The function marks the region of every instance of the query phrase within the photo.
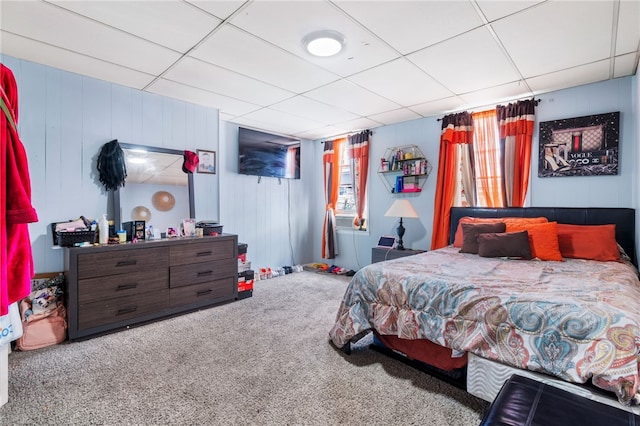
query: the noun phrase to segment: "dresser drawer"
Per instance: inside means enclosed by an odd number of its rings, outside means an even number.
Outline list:
[[[169,288],[169,269],[167,265],[152,270],[135,272],[128,274],[124,274],[79,280],[78,283],[78,303],[83,304],[108,299],[120,297],[133,297],[146,292],[155,291]]]
[[[93,302],[92,303],[80,304],[78,314],[78,328],[82,330],[90,328],[132,319],[163,310],[169,308],[169,289],[148,292],[134,297],[123,297]]]
[[[98,277],[110,275],[132,273],[144,270],[153,270],[157,268],[168,266],[169,254],[167,247],[159,247],[157,248],[145,248],[137,250],[120,250],[112,252],[107,252],[84,254],[78,256],[77,274],[79,279]]]
[[[200,301],[218,299],[226,296],[233,297],[234,293],[235,281],[233,277],[223,279],[189,286],[170,289],[170,301],[171,307],[175,307],[195,303]]]
[[[235,251],[234,245],[237,245],[234,239],[217,239],[217,237],[208,237],[204,241],[170,248],[170,262],[171,266],[197,263],[225,259],[233,259]]]
[[[237,261],[221,260],[214,260],[214,261],[170,267],[170,287],[172,288],[190,285],[210,281],[216,280],[237,275]]]

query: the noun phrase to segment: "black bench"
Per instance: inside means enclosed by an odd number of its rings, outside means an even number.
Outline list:
[[[624,410],[579,396],[553,386],[542,383],[532,379],[516,375],[512,375],[505,383],[485,414],[480,426],[568,426],[573,425],[588,426],[617,426],[640,425],[640,417]]]

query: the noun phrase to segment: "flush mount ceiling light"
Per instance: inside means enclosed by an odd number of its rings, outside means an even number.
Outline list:
[[[323,30],[311,33],[304,37],[303,44],[307,51],[314,56],[325,57],[333,56],[339,53],[344,47],[346,43],[346,39],[340,32],[329,30]]]

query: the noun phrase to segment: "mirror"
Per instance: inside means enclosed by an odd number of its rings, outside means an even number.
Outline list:
[[[147,228],[151,226],[156,237],[161,233],[165,233],[168,228],[179,229],[180,225],[184,219],[195,218],[195,209],[193,185],[193,175],[182,170],[184,151],[123,143],[119,143],[124,153],[127,172],[126,185],[113,192],[113,200],[114,222],[118,230],[123,222],[136,221],[144,221]]]

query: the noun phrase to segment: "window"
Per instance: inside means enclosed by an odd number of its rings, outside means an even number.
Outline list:
[[[500,207],[504,206],[502,171],[501,167],[499,131],[495,110],[473,113],[473,143],[470,147],[472,152],[466,149],[456,151],[458,168],[457,167],[456,187],[454,198],[454,205],[466,207],[473,205],[479,207]],[[472,192],[470,199],[466,191]],[[469,180],[473,182],[465,182],[465,176]]]
[[[355,198],[353,162],[351,160],[349,150],[349,144],[345,143],[343,150],[338,200],[335,211],[336,223],[338,229],[349,229],[366,231],[367,225],[367,219],[362,227],[355,226],[353,223],[357,215]],[[368,200],[365,200],[365,208],[363,216],[368,219]]]

